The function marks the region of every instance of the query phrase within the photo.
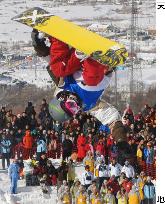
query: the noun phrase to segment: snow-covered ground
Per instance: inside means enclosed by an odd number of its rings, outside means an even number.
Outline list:
[[[113,24],[121,28],[129,28],[131,23],[130,18],[131,17],[130,12],[130,6],[127,6],[127,8],[124,8],[120,5],[111,4],[109,5],[102,5],[102,4],[94,6],[88,5],[81,5],[57,6],[59,7],[54,6],[54,1],[25,0],[1,0],[0,9],[0,18],[1,16],[0,25],[1,28],[0,33],[0,41],[19,41],[21,40],[26,41],[30,41],[30,33],[31,29],[26,26],[20,24],[11,20],[11,18],[29,8],[36,7],[40,7],[45,9],[51,13],[76,22],[80,24],[104,23]],[[139,12],[138,26],[142,28],[155,28],[155,12],[154,1],[150,1],[150,3],[145,2],[139,6],[140,11]]]
[[[49,194],[46,196],[43,195],[39,186],[26,186],[25,184],[25,180],[19,180],[18,183],[18,194],[11,196],[11,202],[10,202],[6,200],[10,200],[9,187],[10,189],[10,181],[7,173],[7,169],[6,171],[2,170],[0,170],[0,204],[46,204],[57,204],[58,195],[57,194],[57,188],[53,187],[50,187],[49,190]],[[84,169],[82,165],[78,165],[76,168],[76,177],[80,179],[81,181],[81,175]],[[52,160],[52,161],[56,168],[57,167],[61,161],[59,160]],[[0,162],[0,169],[2,169],[1,164],[1,159]],[[4,201],[4,202],[2,201],[3,199]]]

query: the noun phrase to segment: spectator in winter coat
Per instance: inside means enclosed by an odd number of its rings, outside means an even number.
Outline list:
[[[96,146],[96,151],[100,152],[101,155],[105,156],[105,146],[103,140],[99,140],[98,144]]]
[[[55,186],[57,183],[57,175],[58,175],[57,171],[50,160],[47,161],[46,171],[48,178],[50,186],[51,185]]]
[[[19,128],[15,135],[15,139],[17,144],[21,142],[22,142],[22,140],[24,135],[22,130],[20,129]]]
[[[142,172],[144,171],[140,172],[140,174],[137,180],[137,183],[139,190],[141,200],[144,200],[144,194],[143,189],[146,182],[147,178],[144,172]]]
[[[118,164],[116,159],[112,159],[112,160],[108,167],[109,167],[109,171],[110,175],[109,176],[115,175],[113,176],[118,177],[122,174],[121,173],[122,167],[119,163]]]
[[[56,132],[60,133],[62,130],[62,125],[57,121],[53,124],[53,128],[55,131]]]
[[[118,204],[127,204],[128,202],[127,203],[128,197],[128,195],[123,187],[121,187],[121,188],[118,192],[116,196],[117,200],[118,200]]]
[[[13,122],[12,121],[12,116],[9,111],[7,111],[5,117],[5,124]]]
[[[85,191],[85,187],[82,185],[80,185],[78,192],[77,192],[75,197],[76,197],[75,201],[76,200],[75,204],[87,204],[88,202],[88,196],[86,192]]]
[[[92,172],[90,172],[90,168],[87,164],[87,166],[85,166],[85,171],[82,175],[82,180],[81,178],[82,182],[81,182],[83,186],[85,186],[86,189],[91,185],[93,180],[94,180],[94,176]]]
[[[139,144],[137,150],[136,156],[137,158],[137,162],[140,168],[142,169],[144,160],[144,145],[143,144]]]
[[[90,197],[91,193],[92,193],[94,188],[97,188],[97,181],[95,180],[93,180],[91,185],[87,188],[87,191],[86,191],[89,197]]]
[[[70,157],[72,153],[73,145],[72,141],[70,140],[68,135],[66,135],[66,137],[62,143],[63,156],[63,160],[67,160],[66,159],[68,160],[68,157]]]
[[[80,183],[79,179],[76,178],[74,181],[74,182],[71,188],[70,189],[70,190],[72,197],[73,204],[75,204],[76,200],[76,195],[79,189],[81,183]]]
[[[89,134],[87,140],[87,145],[86,143],[85,148],[86,152],[90,151],[92,154],[93,156],[94,154],[94,148],[92,144],[92,140],[91,136],[92,138],[91,134]]]
[[[50,158],[56,159],[57,148],[58,144],[57,139],[53,134],[50,134],[50,138],[48,138],[47,145],[48,150],[48,154]]]
[[[39,137],[37,140],[37,160],[39,160],[40,156],[44,153],[46,153],[47,149],[46,142],[44,138],[43,137]]]
[[[37,120],[35,117],[36,116],[32,114],[29,121],[29,126],[31,131],[33,131],[37,126],[38,125]]]
[[[24,128],[24,124],[23,123],[21,114],[17,114],[16,121],[15,120],[15,125],[16,125],[18,129],[23,129]]]
[[[24,130],[27,124],[28,126],[28,117],[24,111],[22,114],[21,120],[22,122],[22,126]]]
[[[68,184],[66,180],[63,180],[58,191],[59,194],[63,194],[61,193],[64,192],[65,188],[69,185]]]
[[[45,107],[42,109],[41,110],[39,113],[38,117],[40,120],[41,125],[45,125],[44,124],[46,117],[47,113],[48,113]]]
[[[66,204],[72,204],[72,195],[71,194],[68,186],[66,186],[64,190],[60,196],[61,204],[65,203]]]
[[[151,109],[148,104],[145,104],[143,110],[142,111],[142,115],[144,118],[148,115],[149,115]]]
[[[84,166],[89,165],[90,169],[91,172],[94,173],[94,161],[95,163],[92,152],[90,151],[89,150],[86,154],[86,156],[83,160],[83,164]]]
[[[30,130],[28,130],[25,132],[25,136],[23,138],[24,154],[24,157],[27,159],[32,156],[31,153],[32,155],[31,149],[32,151],[33,141],[34,141],[32,136],[31,135]]]
[[[144,186],[143,190],[144,194],[144,204],[153,203],[154,203],[155,195],[155,187],[153,183],[151,181],[151,177],[147,177],[147,181]]]
[[[114,175],[112,175],[112,176],[108,181],[107,186],[112,188],[113,190],[114,195],[116,196],[117,193],[120,189],[119,183],[117,179],[116,179]]]
[[[0,111],[0,129],[4,128],[5,124],[5,118],[6,112],[5,107],[2,107]]]
[[[46,153],[42,153],[39,159],[39,164],[40,166],[45,168],[47,165],[48,157],[47,159]]]
[[[68,168],[68,166],[66,162],[64,161],[63,160],[60,166],[59,166],[57,170],[58,172],[58,186],[60,186],[62,184],[63,180],[67,180]]]
[[[109,186],[108,191],[104,198],[104,203],[107,204],[116,204],[115,197],[113,193],[113,189],[110,187]]]
[[[135,187],[137,186],[132,186],[132,188],[128,195],[128,203],[131,204],[140,204],[141,203],[140,196],[140,195],[137,188]]]
[[[129,163],[128,161],[125,161],[125,164],[122,169],[122,170],[120,171],[125,173],[127,178],[133,178],[135,174],[134,169]]]
[[[23,142],[24,148],[29,149],[31,149],[33,145],[33,137],[31,135],[30,130],[28,130],[25,132],[25,136],[23,138]]]
[[[133,184],[134,183],[130,180],[132,179],[128,179],[127,176],[122,183],[122,187],[125,189],[126,193],[129,193],[132,188]]]
[[[31,103],[29,100],[28,105],[25,109],[25,112],[27,116],[29,121],[30,121],[32,115],[36,115],[36,113],[34,109],[34,107],[32,103],[32,101]]]
[[[113,141],[113,143],[110,148],[110,157],[111,159],[114,158],[116,159],[117,158],[119,153],[118,148],[116,141]]]
[[[8,169],[8,174],[11,182],[10,193],[12,194],[16,194],[17,192],[17,184],[19,177],[19,167],[17,163],[17,160],[14,159],[12,165],[11,163]]]
[[[76,174],[75,171],[75,164],[74,164],[72,159],[70,159],[68,163],[68,169],[67,180],[70,187],[71,187],[74,182]]]
[[[86,138],[84,134],[82,132],[78,137],[77,142],[78,156],[78,160],[81,161],[83,160],[86,155],[85,144],[86,146]]]
[[[11,165],[10,164],[10,160],[11,146],[11,142],[10,140],[6,138],[5,134],[3,133],[1,142],[0,143],[1,150],[2,156],[2,168],[5,169],[5,159],[7,162],[7,166]]]
[[[101,187],[100,192],[102,199],[103,201],[104,199],[104,198],[108,191],[108,185],[107,187],[108,181],[109,180],[104,180],[104,181]]]
[[[146,163],[146,167],[147,175],[152,176],[153,176],[153,170],[154,156],[155,156],[154,153],[154,147],[153,149],[152,144],[153,143],[149,142],[148,141],[147,146],[148,147],[144,148],[144,158]]]
[[[47,99],[42,99],[41,106],[41,111],[43,110],[47,110],[45,111],[49,112],[48,108],[48,104],[46,100]]]
[[[105,160],[101,160],[99,164],[96,166],[96,170],[98,171],[99,187],[100,190],[102,185],[104,181],[105,180],[106,180],[108,176],[108,170],[107,166],[104,161]]]
[[[97,188],[93,188],[92,191],[92,192],[89,198],[89,203],[94,204],[102,204],[102,201],[101,196]]]

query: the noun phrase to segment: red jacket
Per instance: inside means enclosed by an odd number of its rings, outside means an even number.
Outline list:
[[[104,144],[99,142],[96,147],[96,151],[99,151],[101,155],[105,156],[105,148]]]
[[[23,146],[28,149],[31,149],[33,144],[33,137],[31,135],[29,130],[27,130],[25,135],[23,139]]]
[[[81,60],[76,57],[74,48],[70,49],[68,45],[54,38],[50,37],[51,46],[50,49],[50,66],[53,73],[56,77],[64,77],[70,75],[71,75],[82,68],[83,70],[82,77],[83,75],[84,83],[87,85],[91,86],[95,86],[103,80],[105,71],[109,68],[107,66],[103,65],[96,61],[90,58],[88,58],[85,60],[81,62]]]
[[[126,191],[128,194],[132,188],[133,184],[131,181],[123,181],[122,186]]]
[[[50,37],[49,39],[51,44],[50,51],[50,66],[53,73],[56,77],[64,77],[72,74],[78,70],[80,69],[81,65],[80,61],[75,55],[75,49],[69,49],[69,46],[66,44],[60,41],[55,38]]]
[[[113,139],[110,135],[107,139],[107,146],[110,147],[113,143],[114,140]]]
[[[78,158],[83,159],[86,155],[86,151],[85,147],[86,143],[86,137],[84,136],[79,135],[77,141],[78,156]]]
[[[109,179],[109,180],[107,184],[108,188],[109,186],[114,190],[112,191],[116,194],[120,189],[120,186],[117,180],[113,180],[113,178]]]

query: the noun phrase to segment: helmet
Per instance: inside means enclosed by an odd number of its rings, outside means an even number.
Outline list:
[[[58,92],[53,100],[50,101],[49,106],[49,112],[53,119],[60,122],[66,121],[72,118],[73,114],[65,105],[65,102],[72,96],[72,100],[74,100],[80,108],[82,106],[81,101],[77,94],[69,91],[64,90],[59,92]]]
[[[61,101],[59,101],[59,100],[55,98],[51,100],[49,104],[49,112],[52,118],[57,121],[62,122],[70,119],[71,117],[62,109],[61,105]]]

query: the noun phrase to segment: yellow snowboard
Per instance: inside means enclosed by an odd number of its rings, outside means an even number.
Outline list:
[[[51,15],[46,11],[40,8],[37,7],[30,9],[15,17],[11,20],[14,20],[29,26],[45,33],[60,40],[82,52],[103,64],[108,65],[112,68],[123,64],[128,56],[127,51],[124,46],[116,42],[103,37],[71,22],[63,19],[60,17]]]

